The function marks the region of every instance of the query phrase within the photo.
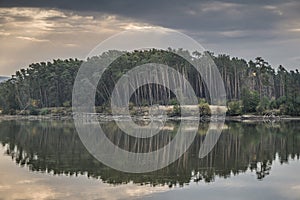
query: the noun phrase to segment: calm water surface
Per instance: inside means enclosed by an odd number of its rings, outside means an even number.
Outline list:
[[[50,121],[0,121],[0,199],[154,199],[241,199],[300,199],[300,125],[298,121],[270,123],[241,123],[233,122],[227,123],[217,144],[209,155],[203,159],[198,159],[198,153],[208,127],[207,123],[201,123],[198,134],[193,144],[188,151],[174,163],[167,167],[158,171],[144,174],[132,174],[120,172],[105,166],[90,155],[82,144],[76,132],[72,122]],[[148,140],[140,140],[124,134],[113,122],[107,122],[100,124],[110,140],[124,149],[135,152],[158,148],[167,144],[175,135],[180,122],[168,122],[162,132],[151,139],[151,146]]]

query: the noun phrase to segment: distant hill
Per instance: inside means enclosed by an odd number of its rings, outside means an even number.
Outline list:
[[[1,76],[0,76],[0,83],[4,81],[9,79],[9,77]]]

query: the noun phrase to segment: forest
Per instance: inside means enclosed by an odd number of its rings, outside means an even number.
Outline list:
[[[199,105],[203,104],[208,105],[210,101],[207,89],[202,76],[210,76],[210,65],[203,65],[207,73],[200,75],[191,64],[177,54],[188,56],[196,63],[203,63],[204,56],[210,56],[218,68],[224,82],[227,98],[228,115],[240,115],[249,113],[256,114],[263,114],[267,112],[273,112],[279,115],[285,115],[296,116],[300,115],[300,75],[298,69],[289,71],[283,66],[273,67],[266,61],[262,57],[258,57],[253,60],[247,61],[241,58],[231,57],[228,55],[215,55],[211,52],[191,52],[181,49],[173,50],[175,49],[162,50],[152,49],[142,51],[124,52],[113,50],[104,53],[100,55],[89,58],[85,61],[76,59],[56,60],[49,62],[34,63],[25,68],[19,70],[8,80],[0,83],[0,110],[2,114],[19,114],[23,113],[36,114],[47,114],[47,108],[67,108],[72,106],[72,93],[74,81],[77,73],[81,65],[89,62],[100,63],[107,61],[114,55],[120,55],[117,59],[110,64],[109,68],[105,70],[97,86],[97,90],[95,103],[97,107],[106,108],[110,106],[109,98],[115,84],[120,77],[128,71],[136,66],[148,63],[158,63],[167,65],[179,71],[190,83],[199,99]],[[155,84],[151,84],[140,87],[131,97],[131,104],[134,106],[146,106],[151,104],[172,105],[177,105],[178,103],[174,94],[165,87]]]

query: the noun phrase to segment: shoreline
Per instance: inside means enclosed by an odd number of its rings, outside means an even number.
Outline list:
[[[248,122],[246,121],[267,122],[284,121],[299,120],[300,122],[300,116],[273,116],[269,117],[264,115],[240,115],[238,116],[225,116],[225,121]],[[0,115],[0,120],[64,120],[72,120],[74,119],[72,115],[64,115],[60,116],[54,115]],[[91,118],[95,119],[95,117],[100,121],[112,121],[114,120],[125,121],[132,117],[137,120],[145,120],[143,121],[152,120],[147,116],[113,116],[108,114],[104,114],[98,113],[97,114],[93,114],[89,115],[91,117],[82,117],[82,119],[91,119]],[[198,118],[172,116],[172,117],[169,116],[164,119],[169,120],[174,120],[178,121],[183,119],[186,120],[198,120],[196,119]],[[208,115],[207,117],[203,117],[197,119],[199,120],[204,121],[218,121],[218,119],[218,118],[213,118],[211,119]],[[163,118],[157,118],[156,119],[160,120]],[[219,118],[219,120],[221,120],[221,118]]]

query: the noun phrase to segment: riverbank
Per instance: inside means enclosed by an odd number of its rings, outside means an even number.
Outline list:
[[[276,116],[256,115],[242,115],[238,116],[225,116],[225,121],[236,121],[241,122],[254,121],[261,122],[265,121],[266,122],[271,121],[276,122],[274,121],[300,120],[300,116]],[[67,115],[63,116],[55,115],[0,115],[0,120],[73,120],[73,115]],[[124,121],[128,120],[131,117],[135,120],[151,120],[149,116],[113,116],[109,114],[92,113],[80,116],[78,114],[75,118],[81,118],[85,120],[97,118],[99,121],[111,121],[115,120]],[[180,119],[189,120],[196,120],[197,118],[191,117],[168,116],[164,118],[161,117],[153,118],[151,119],[157,120],[182,120]],[[217,121],[224,120],[220,117],[213,117],[206,116],[198,118],[198,119],[202,121]]]

